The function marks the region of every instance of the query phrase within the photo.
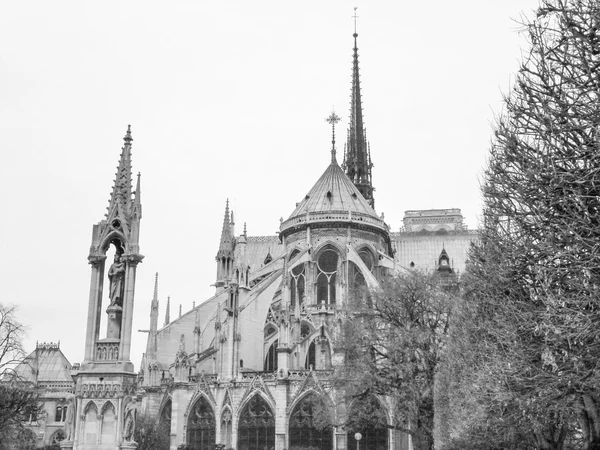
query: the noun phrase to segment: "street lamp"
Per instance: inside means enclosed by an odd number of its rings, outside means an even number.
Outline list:
[[[356,442],[357,440],[357,450],[359,450],[359,442],[362,438],[362,434],[358,432],[354,435]]]

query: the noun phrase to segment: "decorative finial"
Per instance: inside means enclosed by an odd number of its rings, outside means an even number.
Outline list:
[[[182,304],[180,304],[179,307],[179,317],[181,317],[182,313]]]
[[[130,144],[133,140],[131,133],[131,125],[128,125],[128,128],[126,134],[124,138],[124,141],[127,143],[125,144]]]
[[[354,20],[354,37],[357,37],[357,21],[358,15],[357,17],[356,12],[358,8],[359,7],[354,7],[354,15],[352,16]]]
[[[243,234],[246,238],[247,236],[247,229],[246,222],[244,222],[244,229]]]
[[[336,115],[336,114],[332,109],[332,112],[330,116],[326,118],[326,121],[332,125],[332,140],[331,157],[331,161],[333,164],[336,160],[335,138],[335,126],[341,119],[340,117]]]

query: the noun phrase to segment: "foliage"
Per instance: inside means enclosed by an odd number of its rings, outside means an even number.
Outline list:
[[[434,276],[414,271],[384,280],[380,290],[373,292],[362,301],[352,301],[347,320],[343,322],[341,335],[335,345],[342,348],[346,356],[343,365],[337,368],[333,383],[345,393],[346,403],[349,407],[348,421],[344,424],[347,429],[358,431],[367,427],[379,428],[390,426],[379,402],[378,397],[390,396],[395,407],[396,423],[390,425],[395,428],[412,434],[414,449],[432,449],[433,407],[433,386],[435,371],[448,327],[449,312],[453,304],[452,295],[439,288],[438,280]]]
[[[14,307],[7,307],[0,304],[0,442],[17,442],[21,445],[28,445],[30,433],[22,425],[31,418],[37,417],[41,411],[37,396],[32,384],[21,379],[15,370],[18,364],[24,362],[24,353],[22,347],[22,340],[24,333],[24,327],[16,320]]]
[[[513,91],[505,99],[505,112],[497,123],[483,187],[484,221],[480,243],[470,254],[471,264],[464,279],[464,293],[461,305],[456,312],[442,372],[440,391],[449,391],[446,426],[451,438],[442,448],[534,448],[539,449],[600,448],[600,372],[600,317],[598,301],[600,290],[600,157],[598,150],[600,122],[600,4],[595,0],[542,0],[536,16],[526,27],[531,48],[517,75]]]
[[[170,430],[159,424],[158,420],[149,414],[141,414],[137,416],[134,434],[134,440],[138,445],[138,450],[168,450],[170,445]]]
[[[37,447],[37,441],[35,433],[30,429],[23,427],[15,427],[7,430],[0,436],[0,450],[35,450]]]

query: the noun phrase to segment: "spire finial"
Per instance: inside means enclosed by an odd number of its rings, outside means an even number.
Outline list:
[[[331,162],[334,163],[336,162],[336,158],[335,137],[335,125],[341,120],[339,116],[338,117],[332,108],[332,112],[331,115],[326,118],[327,122],[332,125],[332,139],[331,158]]]
[[[247,237],[247,229],[246,222],[244,222],[244,228],[243,235]]]
[[[354,15],[352,16],[354,20],[354,37],[356,38],[358,34],[357,33],[357,19],[358,17],[356,13],[358,8],[359,7],[354,7]]]
[[[125,137],[123,138],[126,143],[126,144],[130,144],[133,140],[131,133],[131,125],[128,125],[128,128]]]

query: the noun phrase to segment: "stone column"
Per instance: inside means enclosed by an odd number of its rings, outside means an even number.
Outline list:
[[[88,314],[87,323],[84,361],[92,361],[94,358],[95,343],[99,337],[99,330],[101,315],[103,284],[105,255],[100,255],[96,256],[90,256],[88,259],[92,267],[88,307]]]
[[[126,361],[130,361],[130,354],[132,327],[132,321],[134,301],[135,285],[136,271],[137,265],[144,257],[138,254],[129,254],[121,256],[127,265],[125,277],[123,308],[123,318],[121,326],[121,339],[119,353],[119,360]]]

